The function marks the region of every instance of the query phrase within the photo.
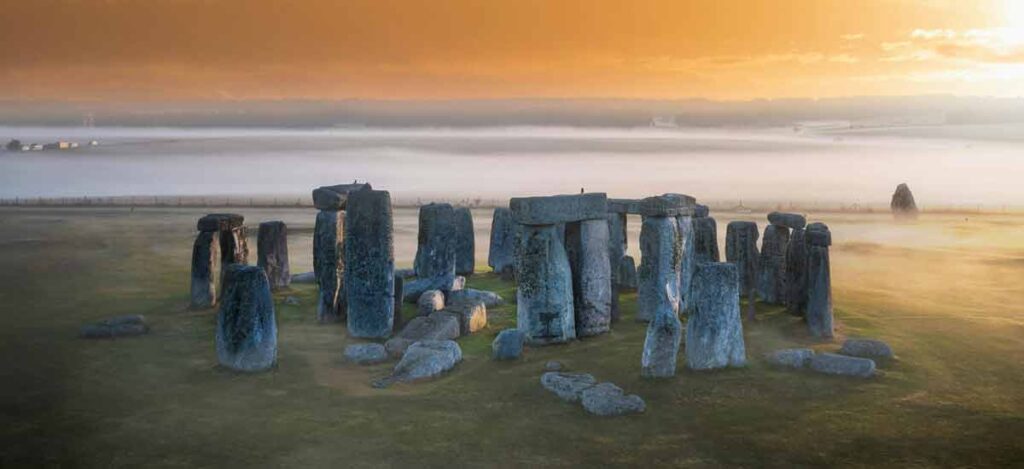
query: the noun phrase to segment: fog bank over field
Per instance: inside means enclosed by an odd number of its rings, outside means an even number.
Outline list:
[[[257,195],[308,197],[308,190],[318,185],[361,180],[392,191],[396,198],[502,198],[517,195],[604,191],[619,197],[634,197],[663,192],[687,192],[707,201],[789,203],[836,203],[884,206],[898,182],[908,182],[922,207],[983,205],[992,208],[1024,205],[1022,124],[887,126],[854,129],[823,126],[666,128],[634,127],[603,128],[527,127],[305,128],[0,127],[0,138],[34,142],[99,140],[100,146],[62,152],[0,152],[0,198],[147,195]]]

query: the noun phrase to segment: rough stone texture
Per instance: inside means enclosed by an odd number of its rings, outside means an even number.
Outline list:
[[[807,304],[806,319],[809,331],[812,336],[819,338],[831,339],[834,335],[833,316],[833,306],[831,288],[831,275],[829,249],[831,237],[825,224],[816,223],[808,226],[807,233]]]
[[[294,274],[291,278],[291,283],[298,284],[312,284],[317,283],[317,278],[315,272],[303,272],[305,273]]]
[[[394,304],[394,275],[393,224],[390,194],[386,191],[378,191],[366,188],[349,194],[345,220],[345,271],[344,280],[347,308],[347,325],[350,336],[364,338],[388,338],[392,332],[395,313]]]
[[[671,312],[659,312],[648,325],[642,356],[642,363],[641,376],[648,378],[663,378],[675,376],[677,357],[682,336],[682,325],[676,314]]]
[[[242,227],[244,221],[244,217],[238,214],[222,213],[215,213],[206,215],[200,218],[197,223],[197,230],[201,232],[212,231],[228,231]]]
[[[610,266],[611,278],[611,322],[618,321],[620,316],[618,302],[618,294],[621,289],[620,272],[620,262],[625,255],[628,243],[627,226],[627,221],[626,214],[622,213],[613,213],[610,210],[606,217],[609,235],[608,242],[608,257]]]
[[[626,214],[633,214],[637,215],[640,214],[641,199],[610,199],[607,200],[607,208],[609,213],[613,213],[625,215]]]
[[[446,294],[463,289],[465,284],[465,278],[460,275],[455,277],[440,277],[417,279],[404,284],[404,288],[403,297],[405,302],[415,304],[423,293],[430,290],[439,290]]]
[[[585,410],[591,414],[599,416],[618,416],[641,413],[645,412],[645,402],[638,395],[625,395],[623,390],[612,383],[606,382],[588,388],[582,391],[580,399]]]
[[[452,340],[460,337],[460,325],[455,315],[440,315],[434,314],[428,317],[415,317],[394,337],[390,339],[384,344],[389,355],[393,357],[400,357],[412,343],[423,340]]]
[[[573,292],[573,301],[577,336],[581,337],[594,336],[608,332],[610,327],[612,286],[610,264],[608,257],[608,231],[606,218],[595,220],[589,220],[567,224],[565,244],[572,274]]]
[[[284,222],[278,221],[262,222],[259,226],[257,241],[257,264],[267,274],[272,290],[288,287],[291,282],[288,253],[287,236],[287,228]]]
[[[90,339],[109,339],[142,335],[146,334],[150,331],[143,315],[128,315],[110,318],[96,323],[82,326],[79,331],[79,337]]]
[[[394,277],[394,289],[393,304],[394,318],[392,332],[397,332],[401,330],[404,325],[402,313],[404,279],[401,277]]]
[[[768,214],[767,218],[770,224],[791,229],[803,229],[807,224],[805,215],[795,213],[779,212],[775,211]]]
[[[681,258],[682,254],[682,244],[678,232],[678,223],[674,217],[665,217],[647,216],[642,222],[640,235],[641,263],[638,273],[638,305],[637,320],[646,322],[651,320],[659,314],[678,314]]]
[[[709,216],[710,210],[708,206],[700,204],[696,204],[694,210],[694,218],[704,218]]]
[[[793,229],[786,251],[786,301],[787,311],[794,316],[805,316],[807,300],[807,251],[805,229]]]
[[[494,272],[500,273],[510,271],[514,268],[515,232],[515,223],[512,219],[511,209],[506,208],[495,208],[492,219],[488,259],[488,264]]]
[[[906,183],[900,183],[897,187],[892,197],[890,207],[893,214],[899,218],[915,218],[918,214],[918,209],[913,194]]]
[[[492,358],[495,360],[514,360],[521,357],[525,340],[525,335],[517,329],[510,328],[500,332],[492,343]]]
[[[217,300],[217,280],[220,269],[220,246],[218,233],[213,231],[204,231],[199,233],[194,243],[192,258],[190,309],[202,309],[209,308],[215,305]]]
[[[248,260],[249,250],[247,238],[247,232],[246,227],[242,226],[233,229],[220,231],[221,265],[222,273],[230,264],[247,264]]]
[[[577,221],[597,219],[605,219],[607,211],[607,198],[605,193],[589,193],[585,194],[511,198],[510,207],[514,221],[524,225],[550,225]]]
[[[645,198],[640,201],[640,214],[646,217],[663,217],[692,216],[694,212],[696,203],[693,197],[683,194],[668,193],[658,196],[654,196]]]
[[[541,383],[544,388],[556,394],[560,398],[568,402],[579,402],[582,392],[596,384],[596,380],[592,375],[584,373],[558,372],[546,372],[541,377]]]
[[[685,348],[688,368],[698,370],[744,366],[746,362],[745,347],[739,309],[738,273],[736,265],[729,263],[708,263],[699,265],[694,278],[695,304],[687,323]]]
[[[458,321],[460,326],[460,335],[467,335],[473,333],[486,327],[487,323],[487,309],[483,302],[464,302],[449,304],[444,310],[433,314],[443,313],[454,314]]]
[[[224,292],[220,309],[217,316],[216,333],[216,348],[219,363],[223,366],[240,371],[264,371],[274,366],[277,358],[277,330],[275,312],[269,283],[263,270],[256,266],[236,265],[228,266],[224,281]]]
[[[455,231],[455,211],[451,205],[446,203],[432,203],[419,208],[418,246],[414,263],[417,279],[449,279],[455,277]]]
[[[619,285],[620,291],[636,291],[638,287],[638,275],[635,262],[632,256],[626,255],[621,258],[619,262]]]
[[[345,268],[344,249],[344,219],[343,212],[322,210],[318,212],[314,228],[313,251],[314,270],[319,290],[319,297],[317,309],[317,318],[321,323],[338,322],[346,319],[346,296],[343,291],[344,285],[343,281]]]
[[[343,184],[331,186],[322,186],[313,190],[312,196],[316,209],[334,211],[345,210],[347,201],[350,193],[364,189],[372,189],[369,183],[353,183],[351,184]]]
[[[890,346],[883,341],[872,339],[866,339],[852,338],[845,341],[838,353],[844,355],[864,358],[881,359],[890,359],[894,358],[894,354]]]
[[[362,344],[356,344],[348,345],[344,351],[344,358],[348,361],[362,365],[371,365],[385,362],[389,358],[384,346],[377,343],[366,343]]]
[[[726,247],[726,259],[737,266],[738,279],[741,295],[746,295],[749,301],[747,315],[749,319],[754,317],[754,302],[756,294],[757,280],[759,269],[759,255],[757,245],[759,234],[756,223],[747,221],[734,221],[727,224]]]
[[[691,284],[696,265],[696,249],[693,230],[693,218],[689,216],[677,216],[678,231],[682,248],[680,263],[680,284],[679,288],[680,302],[680,311],[684,311],[688,312],[691,307]]]
[[[409,278],[413,278],[416,276],[415,269],[408,268],[406,269],[395,269],[394,274],[395,278],[401,278],[405,279]]]
[[[790,235],[787,227],[772,224],[766,227],[764,233],[759,261],[758,292],[763,302],[770,304],[779,305],[785,304],[786,296],[786,250]]]
[[[875,361],[865,358],[860,358],[834,354],[830,353],[820,353],[813,356],[810,362],[810,368],[817,372],[826,374],[868,378],[874,376],[876,368]]]
[[[421,295],[417,302],[417,315],[422,316],[428,316],[437,311],[444,309],[445,305],[445,298],[443,293],[439,290],[428,290]]]
[[[712,217],[693,218],[693,228],[695,259],[696,264],[707,262],[719,262],[720,256],[717,233],[717,221]]]
[[[390,377],[375,384],[379,387],[385,387],[392,382],[414,382],[437,377],[455,367],[455,365],[462,361],[462,350],[456,342],[449,340],[423,340],[412,344],[405,352]]]
[[[517,328],[525,333],[528,342],[534,344],[560,343],[576,338],[571,269],[563,244],[554,225],[540,226],[526,226],[523,230],[518,251],[516,268],[518,284],[517,295]]]
[[[454,209],[455,245],[455,255],[456,273],[460,275],[464,275],[468,276],[474,274],[475,264],[475,232],[473,222],[472,213],[470,208],[460,207]]]
[[[448,294],[447,299],[450,303],[467,302],[480,302],[489,308],[502,305],[504,301],[502,297],[496,293],[488,291],[480,290],[469,288],[465,288],[460,290],[452,291]]]
[[[775,366],[801,369],[808,366],[815,353],[812,349],[806,348],[796,348],[792,349],[783,349],[770,352],[765,355],[765,360],[770,364]]]

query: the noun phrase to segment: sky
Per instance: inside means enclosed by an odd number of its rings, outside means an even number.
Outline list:
[[[644,99],[705,98],[719,100],[932,94],[1024,96],[1024,0],[642,0],[622,1],[586,0],[407,0],[0,0],[0,100],[106,101],[298,99],[471,99],[610,97]]]

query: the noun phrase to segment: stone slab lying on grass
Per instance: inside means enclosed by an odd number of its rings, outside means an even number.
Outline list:
[[[389,358],[384,345],[376,343],[365,343],[361,344],[352,344],[347,346],[344,351],[344,357],[348,361],[362,365],[370,365],[385,362]]]
[[[374,387],[385,387],[396,382],[413,382],[437,377],[453,368],[458,363],[462,361],[462,350],[456,342],[449,340],[437,341],[427,340],[413,343],[403,355],[390,377],[374,382]]]
[[[810,365],[811,369],[817,372],[826,374],[868,378],[874,376],[876,368],[875,361],[865,358],[852,357],[829,353],[821,353],[815,355],[811,360]]]
[[[445,309],[433,314],[453,314],[459,322],[461,335],[467,335],[485,328],[487,324],[487,313],[486,306],[481,302],[460,302],[447,305]]]
[[[522,355],[525,336],[519,329],[509,328],[500,332],[492,343],[492,358],[495,360],[513,360],[518,359]]]
[[[894,357],[894,353],[889,345],[882,341],[873,339],[860,339],[852,338],[845,341],[838,353],[844,355],[863,358],[882,359],[890,359]]]
[[[567,402],[578,402],[584,390],[596,384],[596,380],[592,375],[585,373],[557,372],[545,372],[541,378],[541,383],[544,388],[554,393]]]
[[[465,302],[473,303],[478,302],[484,303],[489,308],[504,304],[504,300],[501,296],[494,292],[469,288],[465,288],[450,292],[448,296],[448,302],[452,303]]]
[[[604,219],[607,212],[607,196],[603,193],[589,193],[585,194],[511,198],[510,207],[514,222],[526,225],[548,225],[593,219]]]
[[[645,401],[637,395],[626,395],[622,389],[612,383],[606,382],[587,388],[582,391],[580,398],[582,405],[587,412],[600,416],[618,416],[645,412]]]
[[[814,350],[807,348],[795,348],[793,349],[783,349],[770,352],[765,355],[765,360],[770,364],[776,366],[795,368],[799,369],[806,368],[815,354]]]
[[[417,317],[413,319],[394,337],[389,340],[384,344],[389,355],[396,358],[402,356],[410,345],[415,342],[425,340],[450,340],[460,337],[460,327],[458,319],[453,315],[439,315],[435,314],[428,317]]]
[[[114,338],[135,336],[147,334],[149,332],[149,328],[145,321],[144,315],[128,315],[115,317],[104,320],[97,323],[85,325],[80,328],[79,335],[82,338],[87,338],[91,339],[100,338]]]
[[[428,316],[433,313],[445,309],[445,301],[444,294],[439,290],[428,290],[421,295],[417,301],[417,314],[420,316]]]
[[[425,291],[432,290],[440,290],[446,293],[463,289],[465,284],[465,277],[461,276],[453,277],[437,277],[412,280],[404,284],[404,290],[403,294],[405,303],[417,303],[419,298]]]

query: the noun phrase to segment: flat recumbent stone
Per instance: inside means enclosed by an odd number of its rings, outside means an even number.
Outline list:
[[[513,220],[523,225],[549,225],[595,219],[605,219],[607,211],[607,196],[603,193],[588,193],[586,194],[512,198],[510,204]]]
[[[350,184],[343,184],[331,186],[322,186],[312,191],[312,197],[316,208],[322,210],[345,210],[347,203],[349,194],[362,189],[372,189],[369,183],[354,183]]]
[[[795,213],[779,212],[770,212],[767,217],[770,224],[793,229],[798,229],[806,227],[806,217],[803,215]]]

